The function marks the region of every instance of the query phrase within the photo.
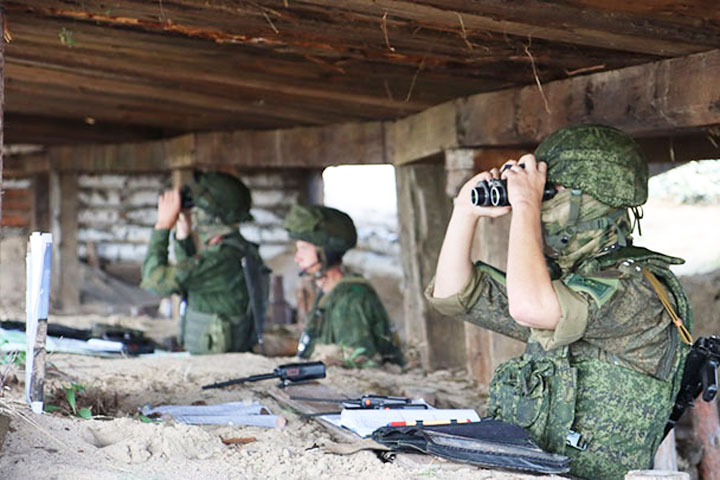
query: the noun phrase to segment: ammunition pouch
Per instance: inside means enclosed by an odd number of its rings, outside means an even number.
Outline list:
[[[512,359],[498,367],[490,385],[490,401],[488,409],[489,414],[495,418],[523,427],[537,444],[553,452],[564,453],[567,439],[575,414],[576,371],[569,363],[568,347],[563,347],[546,352],[536,342],[529,343],[524,357]]]
[[[672,405],[673,380],[664,381],[597,358],[571,358],[568,346],[546,351],[532,341],[522,357],[510,360],[498,367],[490,387],[489,414],[497,419],[523,427],[529,434],[532,440],[545,450],[566,455],[571,458],[571,475],[589,478],[623,478],[628,470],[650,468]]]
[[[200,354],[220,353],[234,351],[249,351],[255,342],[254,327],[250,319],[243,315],[229,315],[211,314],[200,312],[188,306],[183,320],[179,337],[185,350],[191,353]]]

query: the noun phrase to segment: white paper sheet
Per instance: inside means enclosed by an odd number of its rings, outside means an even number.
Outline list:
[[[358,409],[344,409],[340,415],[340,425],[352,431],[362,437],[367,437],[378,428],[388,426],[393,422],[433,422],[440,421],[475,422],[480,420],[478,414],[473,409],[400,409],[380,410]]]

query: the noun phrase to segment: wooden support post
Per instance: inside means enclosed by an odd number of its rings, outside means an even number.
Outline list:
[[[667,435],[658,448],[654,458],[653,467],[654,470],[670,471],[678,471],[678,463],[676,443],[675,429],[672,429]]]
[[[50,229],[53,236],[53,257],[51,299],[54,306],[65,311],[71,311],[77,309],[80,303],[80,285],[81,277],[80,266],[77,254],[78,204],[78,184],[77,175],[72,172],[61,173],[52,169],[49,175],[50,211]]]
[[[324,203],[324,194],[323,169],[316,168],[307,170],[306,187],[304,191],[305,199],[304,199],[307,204],[315,204],[319,205]]]
[[[699,398],[694,403],[696,404],[692,410],[694,427],[698,438],[703,446],[703,456],[699,468],[700,477],[706,480],[720,480],[720,423],[718,409],[717,398],[710,402],[706,402]]]
[[[397,167],[396,172],[402,260],[405,279],[404,310],[406,341],[419,349],[423,367],[430,369],[463,367],[465,363],[464,328],[461,322],[445,317],[429,308],[422,294],[434,274],[441,244],[451,211],[451,203],[446,194],[446,176],[444,166],[438,162],[431,164],[414,164]]]
[[[471,149],[450,149],[445,151],[446,187],[446,193],[449,198],[454,198],[466,181],[470,179],[474,172],[474,160],[475,150]]]
[[[180,188],[191,180],[193,175],[193,170],[185,168],[181,168],[177,169],[172,169],[172,184],[173,188]]]
[[[50,213],[49,184],[49,175],[46,173],[41,173],[33,176],[31,180],[32,184],[32,198],[31,231],[41,231],[50,232]]]
[[[4,134],[3,136],[4,128],[4,60],[5,42],[4,38],[5,26],[5,20],[6,22],[4,7],[0,4],[0,189],[2,189],[3,179],[3,168]],[[0,194],[0,220],[2,217],[2,197]]]
[[[478,383],[488,387],[494,371],[500,363],[522,354],[525,344],[469,323],[465,323],[465,332],[468,370]],[[505,271],[507,263],[507,241],[509,233],[510,215],[495,219],[480,219],[476,230],[472,257],[473,261],[480,260]],[[527,151],[509,149],[484,149],[475,151],[474,158],[474,173],[488,170],[495,167],[499,167],[509,159],[517,159]]]

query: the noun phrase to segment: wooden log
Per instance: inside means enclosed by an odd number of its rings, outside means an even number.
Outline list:
[[[463,29],[496,32],[505,35],[516,35],[579,45],[585,45],[670,56],[702,51],[702,47],[681,41],[676,37],[676,41],[669,40],[677,34],[677,25],[673,26],[649,15],[637,16],[627,12],[618,11],[617,5],[611,12],[580,5],[574,6],[565,4],[560,8],[547,9],[547,4],[539,0],[525,0],[508,3],[501,0],[493,0],[470,4],[455,1],[451,7],[442,7],[398,0],[352,0],[343,2],[344,9],[372,13],[379,16],[385,12],[391,18],[412,20],[423,25],[457,29],[461,18]],[[708,45],[718,45],[718,41],[697,31],[699,41]],[[329,7],[336,5],[332,0],[312,0],[313,3]]]
[[[400,225],[401,257],[405,277],[404,306],[405,330],[408,344],[418,349],[422,365],[429,369],[465,367],[465,344],[463,323],[444,316],[429,308],[423,294],[435,271],[443,235],[449,220],[451,203],[445,192],[446,184],[445,168],[440,164],[414,164],[396,168],[398,199],[398,214]]]
[[[77,175],[73,173],[60,173],[54,170],[50,174],[50,188],[51,232],[53,236],[52,300],[55,307],[67,311],[76,310],[80,303],[80,288],[81,271],[77,255],[78,203],[78,182]]]
[[[696,404],[692,410],[694,427],[698,438],[703,446],[703,456],[699,468],[699,473],[704,480],[720,480],[720,423],[718,411],[717,397],[710,402],[706,402],[699,398],[694,403]]]
[[[471,96],[459,106],[458,131],[462,133],[458,145],[465,146],[536,144],[551,132],[563,126],[579,123],[602,123],[617,127],[632,135],[641,136],[656,136],[661,133],[675,131],[679,128],[701,127],[720,123],[720,84],[715,80],[720,70],[720,49],[703,53],[543,84],[542,92],[535,86]]]

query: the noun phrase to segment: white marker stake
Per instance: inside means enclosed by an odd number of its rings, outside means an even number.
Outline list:
[[[52,235],[48,233],[33,232],[30,238],[26,261],[27,284],[26,297],[26,334],[27,342],[26,347],[25,390],[27,402],[35,413],[43,413],[43,394],[45,370],[45,343],[47,332],[47,322],[49,306],[49,297],[52,249]]]

